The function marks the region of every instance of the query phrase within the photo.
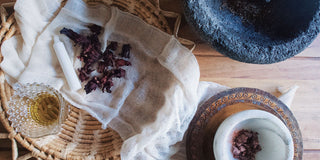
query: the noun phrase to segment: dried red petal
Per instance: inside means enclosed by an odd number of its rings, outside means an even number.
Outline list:
[[[246,130],[242,129],[244,130],[241,130],[237,133],[234,136],[232,144],[232,149],[233,157],[240,160],[254,160],[255,156],[255,154],[261,150],[261,146],[259,144],[258,133],[256,132]]]
[[[113,76],[118,78],[125,77],[125,75],[126,71],[124,69],[118,68],[119,69],[114,69],[113,72]]]
[[[115,61],[115,65],[117,68],[123,66],[129,66],[132,64],[130,62],[122,59],[116,59]]]
[[[108,66],[106,63],[101,61],[102,62],[99,62],[97,70],[98,73],[104,73]]]
[[[89,78],[90,73],[94,70],[89,67],[91,67],[90,64],[86,63],[88,64],[85,64],[82,68],[78,69],[79,73],[79,78],[81,82],[88,80]]]
[[[108,91],[106,92],[111,93],[111,88],[113,85],[112,78],[113,77],[109,75],[105,75],[101,78],[100,83],[101,81],[101,88],[102,92]]]
[[[87,94],[95,90],[99,87],[100,83],[98,78],[97,77],[93,77],[85,86],[84,90],[86,91],[86,95]]]
[[[89,73],[93,72],[93,69],[91,69],[91,64],[87,63],[81,68],[86,74],[91,74]]]
[[[95,77],[88,81],[84,88],[87,94],[99,88],[104,92],[111,93],[111,88],[113,85],[112,79],[116,77],[117,78],[125,77],[126,70],[119,68],[119,67],[132,65],[130,62],[123,59],[117,59],[114,53],[118,47],[118,42],[110,42],[106,49],[102,54],[101,48],[101,44],[99,40],[98,35],[101,33],[102,27],[94,24],[87,27],[91,30],[91,34],[87,36],[84,36],[77,33],[70,29],[64,28],[59,33],[64,34],[74,41],[75,44],[81,46],[81,52],[79,58],[84,64],[82,68],[78,69],[79,73],[79,78],[82,82],[88,80],[93,69],[96,69],[98,73],[102,74],[101,78]],[[130,56],[131,47],[128,43],[122,46],[122,50],[120,56],[127,58],[131,57]],[[98,61],[98,65],[95,65]]]
[[[84,52],[83,51],[80,55],[81,62],[82,61],[85,63],[94,63],[96,62],[102,57],[101,52],[100,52],[96,50],[90,50],[90,51],[86,53]]]
[[[70,29],[64,28],[61,31],[60,29],[60,34],[63,34],[70,38],[72,40],[73,40],[76,45],[81,45],[89,43],[89,41],[86,37],[79,34]]]
[[[118,46],[118,43],[113,41],[107,46],[106,50],[107,49],[108,50],[112,50],[113,51],[117,50]]]
[[[122,47],[122,52],[121,50],[120,56],[124,57],[125,58],[130,58],[130,54],[131,46],[128,44],[124,44]]]
[[[101,33],[102,27],[98,25],[94,24],[89,25],[88,27],[92,33],[97,34],[95,35],[99,35]]]
[[[100,52],[101,52],[101,44],[99,40],[98,35],[94,34],[87,36],[87,38],[90,42],[90,43],[93,47],[94,49]]]
[[[114,63],[115,59],[114,55],[111,51],[107,50],[106,50],[103,55],[103,60],[106,64],[108,66],[114,66]]]
[[[89,78],[88,74],[85,74],[87,73],[83,70],[81,69],[77,70],[79,71],[79,75],[78,76],[81,82],[88,80]]]

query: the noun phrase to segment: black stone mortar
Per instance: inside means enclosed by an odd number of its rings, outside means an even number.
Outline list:
[[[265,0],[244,0],[247,4],[238,6],[232,3],[239,0],[184,0],[185,15],[188,22],[193,26],[203,39],[211,44],[219,52],[235,60],[248,63],[263,64],[268,64],[283,61],[303,51],[316,37],[320,31],[320,0],[270,0],[270,3]],[[256,7],[254,10],[250,6]]]

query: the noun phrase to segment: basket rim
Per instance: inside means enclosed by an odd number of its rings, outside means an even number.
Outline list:
[[[21,145],[27,149],[32,152],[32,156],[37,157],[44,159],[62,159],[67,158],[60,155],[53,150],[47,149],[45,150],[39,145],[35,142],[35,139],[31,138],[25,137],[19,133],[18,134],[10,124],[7,113],[9,97],[13,91],[9,84],[6,82],[4,73],[0,68],[0,96],[1,94],[0,120],[5,128],[9,133],[9,138],[14,141],[14,140],[18,141]],[[180,20],[181,16],[177,13],[165,11],[161,9],[159,4],[159,0],[151,0],[155,2],[153,3],[149,0],[128,0],[134,2],[138,2],[139,6],[147,8],[143,12],[149,12],[149,14],[154,14],[159,18],[153,20],[161,23],[162,27],[164,27],[160,29],[170,34],[173,34],[177,39],[181,39],[177,37],[180,24]],[[1,20],[1,28],[0,33],[1,39],[1,43],[14,35],[20,33],[14,18],[14,14],[8,15],[5,8],[9,8],[14,6],[15,2],[11,3],[4,3],[1,7],[1,14],[0,12]],[[172,32],[165,17],[176,18],[176,22],[174,28]],[[88,3],[101,3],[107,6],[107,3],[104,3],[104,0],[84,0]],[[12,156],[17,158],[17,148],[12,148],[16,153]],[[185,42],[190,44],[194,43],[190,41],[182,39]],[[72,158],[83,158],[83,156],[72,156]],[[127,0],[111,0],[114,1],[129,1]],[[2,60],[2,56],[0,53],[0,63]],[[105,158],[110,155],[101,155]],[[150,24],[150,22],[143,19],[148,23]],[[114,158],[120,158],[120,154],[119,156]],[[159,28],[159,26],[152,25]],[[80,109],[77,110],[81,111]]]

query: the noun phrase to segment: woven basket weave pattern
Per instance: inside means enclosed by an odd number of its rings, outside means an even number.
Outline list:
[[[123,142],[118,133],[109,128],[105,130],[101,130],[101,123],[99,122],[85,111],[74,107],[70,105],[71,111],[62,128],[61,132],[57,135],[48,136],[41,138],[27,138],[15,132],[13,128],[10,126],[6,112],[8,108],[8,101],[13,93],[12,88],[5,82],[4,74],[0,69],[0,91],[1,97],[0,120],[9,133],[9,137],[13,143],[13,159],[17,158],[17,149],[15,141],[17,141],[23,146],[32,152],[32,156],[44,159],[114,159],[112,160],[120,159],[120,150]],[[176,13],[162,11],[159,6],[159,0],[154,0],[150,1],[146,0],[84,0],[89,4],[94,3],[94,4],[115,6],[124,11],[126,11],[136,15],[148,23],[170,34],[173,34],[169,27],[165,16],[174,17],[178,19],[173,32],[177,32],[179,26],[180,20]],[[9,15],[6,11],[5,7],[1,6],[1,22],[0,37],[1,43],[19,32],[13,14]],[[0,53],[1,61],[3,57]],[[9,8],[13,6],[5,6]],[[175,36],[178,33],[173,33]]]

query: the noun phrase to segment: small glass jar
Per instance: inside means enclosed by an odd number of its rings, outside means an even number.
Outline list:
[[[16,132],[19,132],[24,135],[32,138],[39,137],[52,134],[56,134],[60,131],[61,125],[67,117],[69,110],[68,106],[64,99],[58,91],[48,85],[35,83],[29,84],[18,84],[18,83],[13,86],[14,94],[10,99],[8,106],[9,108],[7,112],[10,118],[8,118]]]

